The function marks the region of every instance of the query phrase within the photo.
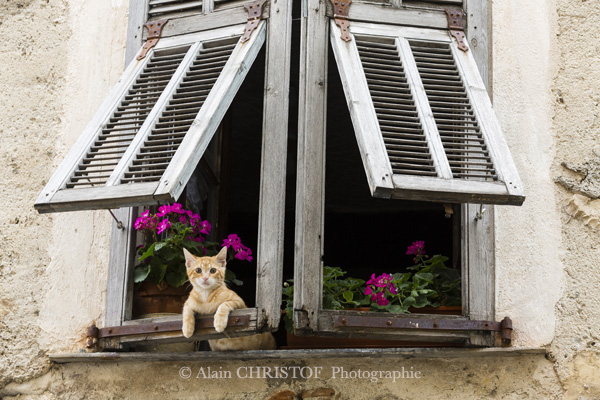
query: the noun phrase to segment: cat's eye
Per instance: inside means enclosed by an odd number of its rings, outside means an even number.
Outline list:
[[[197,268],[196,267],[195,272],[199,274],[203,272],[202,271],[201,268]]]
[[[210,271],[211,275],[212,274],[216,273],[216,269],[215,268],[211,268]]]

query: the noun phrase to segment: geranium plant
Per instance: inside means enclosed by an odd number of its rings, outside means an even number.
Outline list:
[[[155,282],[160,289],[167,286],[178,287],[184,284],[188,279],[185,265],[184,248],[198,256],[212,256],[217,254],[224,245],[228,248],[229,259],[252,261],[252,251],[242,243],[240,238],[235,234],[230,234],[221,244],[207,240],[211,230],[211,224],[190,210],[185,210],[180,203],[160,206],[157,213],[151,214],[149,210],[144,211],[134,224],[134,228],[144,234],[145,244],[138,248],[139,262],[134,271],[134,283],[140,283],[146,281]],[[241,286],[241,281],[235,279],[235,274],[228,269],[225,280]]]
[[[323,309],[343,309],[367,306],[373,311],[400,313],[409,313],[411,309],[427,307],[452,306],[461,306],[461,280],[459,272],[446,266],[447,257],[439,255],[428,257],[425,252],[425,242],[417,241],[407,248],[406,254],[414,256],[413,261],[415,265],[405,268],[408,272],[403,272],[391,274],[384,273],[376,277],[374,273],[368,281],[349,277],[343,278],[346,273],[339,268],[325,266],[323,270]],[[284,285],[283,294],[285,310],[284,322],[289,333],[293,332],[293,280],[289,280]]]
[[[449,258],[439,255],[435,255],[430,258],[425,255],[425,242],[417,241],[407,248],[406,255],[414,255],[415,265],[407,268],[411,272],[390,274],[383,274],[376,277],[374,273],[366,283],[365,295],[370,296],[371,303],[370,307],[374,311],[385,311],[399,313],[408,313],[410,308],[420,308],[428,306],[432,307],[461,305],[461,279],[458,271],[449,268],[444,264]]]

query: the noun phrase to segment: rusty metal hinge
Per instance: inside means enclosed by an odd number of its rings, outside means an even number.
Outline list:
[[[458,48],[465,52],[468,51],[468,47],[465,42],[465,35],[463,25],[463,21],[464,11],[461,9],[445,9],[448,17],[448,24],[449,30],[451,35],[455,37],[458,43]]]
[[[349,21],[348,17],[349,7],[352,2],[351,0],[330,0],[334,7],[334,18],[336,25],[340,26],[341,32],[341,39],[347,42],[351,41],[351,37],[349,31]]]
[[[164,26],[169,20],[165,19],[146,23],[145,25],[148,30],[148,36],[146,41],[140,54],[137,58],[138,61],[144,59],[147,55],[148,51],[156,45],[161,37]]]
[[[262,18],[262,14],[264,3],[265,5],[266,0],[258,0],[244,5],[244,7],[248,13],[248,20],[245,29],[244,35],[240,41],[243,43],[249,40],[252,33],[257,27],[259,23]]]

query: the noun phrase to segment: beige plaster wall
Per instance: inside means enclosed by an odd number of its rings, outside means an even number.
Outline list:
[[[263,399],[286,389],[310,399],[309,389],[329,388],[336,394],[320,398],[364,399],[451,398],[555,399],[600,397],[599,314],[600,259],[597,227],[591,222],[600,207],[584,196],[577,197],[553,181],[558,176],[578,177],[559,165],[563,161],[577,163],[586,157],[595,158],[591,150],[598,145],[600,86],[599,54],[600,0],[503,0],[494,2],[494,105],[527,189],[525,206],[496,208],[497,318],[510,315],[515,323],[515,346],[549,346],[550,356],[493,357],[482,359],[435,360],[348,360],[306,361],[311,367],[382,370],[395,370],[402,366],[422,372],[421,379],[372,382],[330,379],[330,371],[321,379],[298,380],[256,379],[248,380],[195,378],[200,367],[235,371],[239,366],[289,366],[292,361],[272,362],[81,364],[51,366],[46,354],[61,351],[76,351],[82,347],[82,333],[90,321],[102,319],[108,256],[109,215],[105,212],[68,213],[51,216],[36,214],[31,204],[122,71],[128,0],[6,0],[0,4],[0,51],[3,67],[0,71],[0,200],[5,212],[0,213],[0,397],[26,399],[99,398],[185,398],[228,399]],[[178,376],[181,367],[190,367],[194,376],[188,380]]]

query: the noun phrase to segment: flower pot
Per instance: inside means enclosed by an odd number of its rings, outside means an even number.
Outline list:
[[[166,313],[172,313],[181,314],[184,304],[188,297],[192,286],[187,283],[177,288],[167,286],[164,290],[159,289],[154,282],[143,282],[134,290],[133,301],[133,306],[132,315],[133,319],[138,319],[143,315],[147,314]]]

